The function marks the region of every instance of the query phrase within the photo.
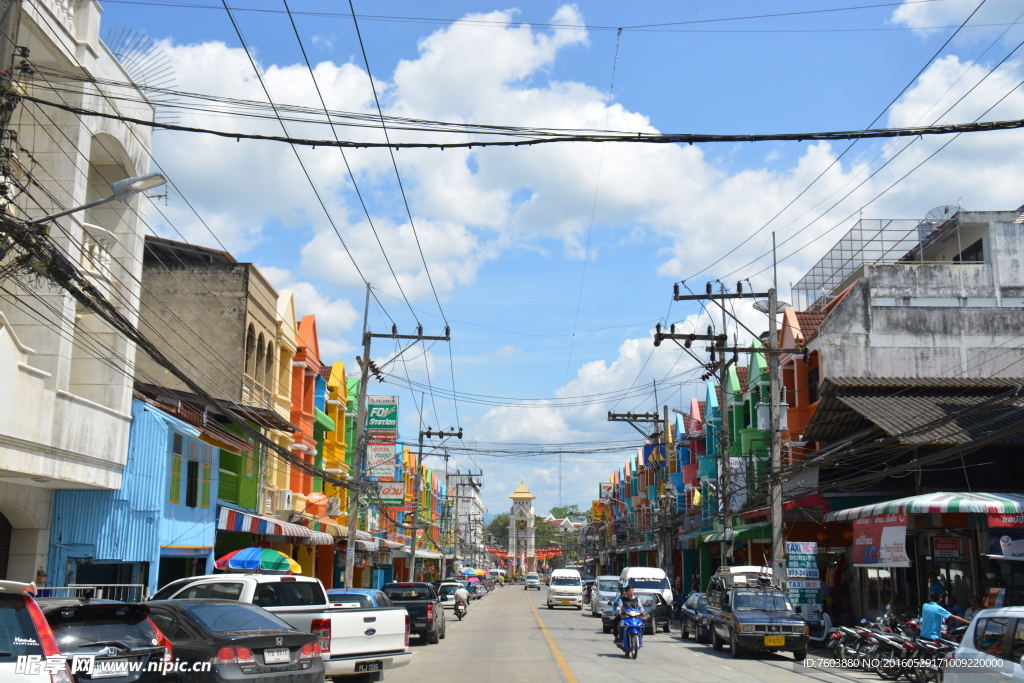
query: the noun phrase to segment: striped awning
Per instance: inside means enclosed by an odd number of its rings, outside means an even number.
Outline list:
[[[1015,494],[965,493],[949,493],[941,492],[920,495],[891,501],[830,512],[824,518],[826,522],[835,521],[846,521],[879,515],[896,513],[913,514],[942,513],[1024,513],[1024,495]]]
[[[323,532],[315,531],[303,526],[288,523],[269,517],[240,511],[222,506],[218,516],[217,529],[223,531],[236,531],[298,539],[302,542],[314,545],[331,545],[335,542],[332,536]]]

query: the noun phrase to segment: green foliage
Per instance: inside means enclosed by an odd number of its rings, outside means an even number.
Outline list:
[[[493,545],[497,547],[508,548],[508,543],[509,535],[508,528],[510,520],[510,514],[504,513],[495,516],[487,527],[487,532],[493,539]]]

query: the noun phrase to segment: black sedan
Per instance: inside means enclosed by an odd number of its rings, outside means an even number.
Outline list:
[[[171,644],[149,618],[150,610],[147,605],[104,600],[57,598],[40,598],[36,601],[52,630],[62,656],[66,657],[75,679],[81,683],[88,681],[114,677],[118,683],[167,683],[161,671],[165,657],[169,660],[171,656]]]
[[[698,643],[710,642],[710,621],[708,615],[707,603],[705,594],[696,592],[691,594],[681,606],[680,615],[681,637],[687,640],[692,633]]]
[[[150,617],[173,644],[175,658],[181,662],[177,675],[183,683],[219,683],[249,679],[258,680],[262,683],[321,683],[324,679],[324,668],[318,637],[298,631],[276,616],[256,606],[233,601],[197,599],[149,602]]]
[[[645,634],[652,636],[659,627],[667,634],[671,630],[671,608],[660,594],[652,593],[637,593],[636,595],[645,613],[640,617],[644,622]],[[604,633],[611,633],[615,612],[615,605],[610,605],[602,614],[602,626]]]

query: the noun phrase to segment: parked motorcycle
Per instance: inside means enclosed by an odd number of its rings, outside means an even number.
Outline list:
[[[935,683],[942,680],[942,673],[946,660],[955,652],[967,627],[965,623],[949,628],[942,638],[935,640],[920,638],[916,639],[915,643],[918,649],[918,657],[914,672],[915,677],[918,683]]]
[[[623,611],[619,626],[619,646],[627,657],[635,660],[639,650],[642,646],[642,642],[644,630],[644,623],[640,616],[642,612],[635,610]]]
[[[457,601],[454,607],[454,614],[460,621],[467,615],[468,611],[467,605],[461,601]]]

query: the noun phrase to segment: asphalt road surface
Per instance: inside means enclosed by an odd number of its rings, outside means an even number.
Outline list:
[[[804,682],[850,683],[858,681],[882,681],[875,674],[861,671],[828,671],[796,665],[789,653],[758,655],[736,660],[730,657],[728,647],[717,653],[709,646],[682,639],[675,623],[672,632],[646,636],[636,660],[627,659],[613,644],[611,634],[603,634],[600,619],[590,616],[590,609],[558,608],[550,610],[545,607],[546,589],[526,591],[514,585],[498,589],[470,606],[469,615],[461,623],[446,609],[447,637],[435,646],[412,640],[413,660],[408,666],[386,673],[386,683],[559,683],[692,681],[749,683]],[[809,659],[817,659],[813,651]]]

